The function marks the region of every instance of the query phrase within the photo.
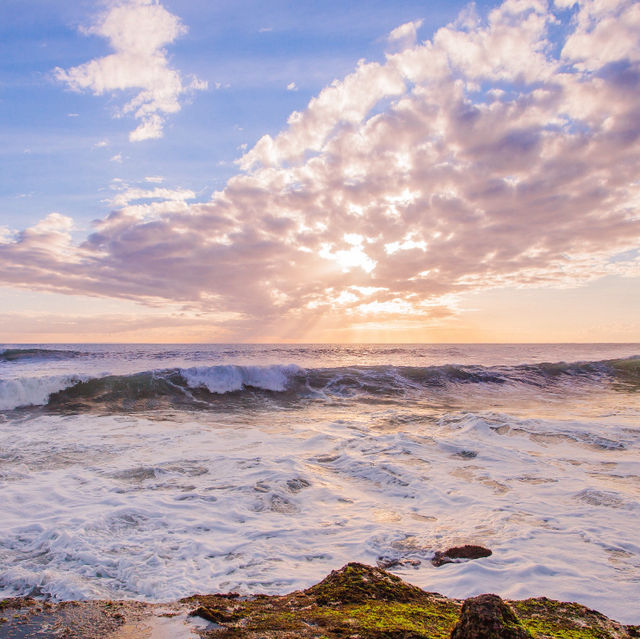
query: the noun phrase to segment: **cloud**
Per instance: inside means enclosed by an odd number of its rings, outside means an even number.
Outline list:
[[[579,67],[592,71],[605,65],[623,59],[636,62],[640,59],[640,4],[631,0],[611,0],[603,2],[582,2],[576,17],[578,27],[567,40],[562,51],[563,58],[570,60]]]
[[[387,39],[390,46],[396,51],[401,51],[409,47],[413,47],[417,42],[417,30],[423,25],[423,20],[418,20],[406,23],[398,27],[391,31]]]
[[[178,312],[167,312],[159,314],[155,309],[141,308],[133,314],[94,313],[75,316],[47,313],[0,313],[0,323],[3,327],[3,335],[7,336],[10,342],[16,342],[28,335],[38,339],[45,337],[46,341],[59,341],[80,340],[86,343],[109,340],[118,342],[139,340],[141,335],[158,343],[179,339],[183,341],[202,342],[216,340],[224,340],[227,336],[224,332],[211,327],[205,318],[190,315]]]
[[[286,87],[288,91],[297,91],[298,89],[298,88],[295,82],[290,82]]]
[[[0,244],[9,242],[12,236],[12,234],[9,228],[5,226],[0,226]]]
[[[117,194],[111,201],[111,205],[115,207],[122,207],[126,206],[132,202],[142,200],[155,200],[175,202],[184,202],[187,200],[194,199],[195,195],[193,191],[184,189],[178,189],[174,190],[158,187],[152,189],[128,188]],[[148,182],[157,182],[158,178],[144,178]]]
[[[493,287],[571,287],[609,274],[640,278],[640,181],[640,64],[637,40],[627,37],[638,4],[622,1],[582,0],[575,19],[539,0],[507,0],[484,19],[472,13],[437,31],[429,41],[388,55],[384,63],[359,63],[353,73],[325,88],[275,136],[265,136],[238,160],[242,170],[206,203],[189,203],[189,191],[154,189],[135,199],[136,193],[125,193],[116,210],[97,222],[93,233],[76,246],[57,219],[27,230],[0,245],[1,281],[18,286],[136,300],[146,303],[178,303],[191,310],[206,313],[231,336],[284,338],[320,327],[432,325],[458,312],[461,295]],[[607,33],[616,43],[605,52],[591,18],[606,5],[616,18]],[[575,51],[572,37],[586,34],[596,38]],[[563,42],[551,42],[549,33],[565,33]]]
[[[406,90],[404,79],[394,66],[360,61],[356,71],[349,75],[342,81],[335,81],[316,97],[312,99],[304,112],[293,111],[288,120],[289,127],[274,138],[268,135],[263,136],[253,148],[240,161],[240,167],[246,170],[259,165],[267,166],[276,165],[285,160],[297,162],[308,152],[321,151],[328,137],[338,124],[353,125],[360,123],[370,111],[382,98],[400,95]]]
[[[180,100],[187,92],[207,89],[207,83],[193,76],[186,84],[180,72],[170,67],[164,47],[186,33],[187,29],[176,16],[170,13],[156,0],[124,0],[120,2],[111,2],[108,10],[99,16],[94,23],[82,31],[87,35],[97,35],[108,40],[114,53],[69,69],[55,68],[54,73],[56,78],[76,91],[91,90],[95,95],[135,89],[140,91],[122,107],[120,115],[131,114],[141,123],[129,135],[131,142],[162,137],[166,115],[178,112],[181,108]]]

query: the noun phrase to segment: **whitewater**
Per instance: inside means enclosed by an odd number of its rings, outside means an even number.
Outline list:
[[[104,598],[167,601],[199,592],[282,593],[308,586],[349,561],[379,564],[424,589],[462,598],[491,591],[511,599],[540,595],[582,603],[624,623],[640,623],[635,603],[640,597],[640,344],[466,345],[0,345],[0,597],[27,595],[65,600]],[[491,548],[491,557],[436,567],[430,562],[436,551],[468,543]]]

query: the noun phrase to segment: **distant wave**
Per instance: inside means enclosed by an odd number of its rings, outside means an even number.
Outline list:
[[[58,349],[30,348],[9,348],[0,350],[0,362],[19,362],[25,360],[59,360],[70,359],[82,356],[85,354],[79,351]]]
[[[42,377],[0,381],[0,411],[26,406],[46,405],[51,408],[80,410],[102,405],[112,410],[148,409],[166,405],[178,405],[196,408],[214,407],[221,402],[254,400],[258,397],[291,401],[309,398],[397,399],[403,397],[419,399],[439,390],[454,390],[471,385],[482,385],[498,389],[502,386],[547,388],[565,384],[567,389],[576,384],[608,384],[617,390],[640,391],[640,355],[629,358],[591,362],[530,364],[494,367],[451,365],[425,367],[373,366],[304,369],[295,365],[250,366],[222,365],[147,371],[129,375],[114,375],[90,378],[75,376]]]

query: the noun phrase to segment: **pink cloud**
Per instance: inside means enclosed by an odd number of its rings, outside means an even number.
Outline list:
[[[239,160],[242,171],[206,204],[189,204],[180,198],[135,205],[128,201],[101,222],[85,241],[75,246],[57,219],[22,232],[16,239],[0,243],[2,281],[20,286],[160,303],[173,301],[203,312],[232,314],[220,322],[233,331],[262,330],[283,323],[307,325],[328,314],[337,325],[419,317],[427,321],[455,312],[458,294],[495,286],[572,286],[607,274],[640,275],[638,258],[616,262],[614,255],[638,246],[640,238],[640,145],[640,56],[638,40],[627,28],[639,5],[628,2],[581,2],[559,59],[547,37],[548,27],[561,18],[539,0],[508,0],[483,22],[471,14],[437,32],[432,40],[388,56],[384,64],[360,63],[352,74],[326,88],[275,137],[265,136]],[[617,43],[603,51],[600,32],[589,20],[606,4],[614,20],[606,23],[606,37]],[[374,110],[384,100],[388,106]]]

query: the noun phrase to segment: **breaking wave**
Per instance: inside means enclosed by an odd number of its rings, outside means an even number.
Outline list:
[[[0,380],[0,410],[11,410],[19,407],[39,405],[46,405],[53,394],[68,388],[72,388],[82,380],[79,376],[66,376],[49,376],[4,380]]]
[[[0,380],[0,411],[29,406],[47,406],[54,409],[80,409],[103,405],[112,410],[148,409],[173,404],[203,409],[227,401],[252,401],[258,397],[288,401],[343,398],[384,400],[401,398],[420,399],[442,391],[454,391],[480,385],[498,391],[502,388],[532,387],[542,389],[561,387],[565,390],[582,385],[608,385],[619,391],[640,391],[640,355],[629,358],[591,362],[528,364],[492,367],[453,365],[424,367],[374,366],[305,369],[295,365],[249,366],[229,365],[205,366],[147,371],[128,375],[111,375],[83,378],[77,375]]]

